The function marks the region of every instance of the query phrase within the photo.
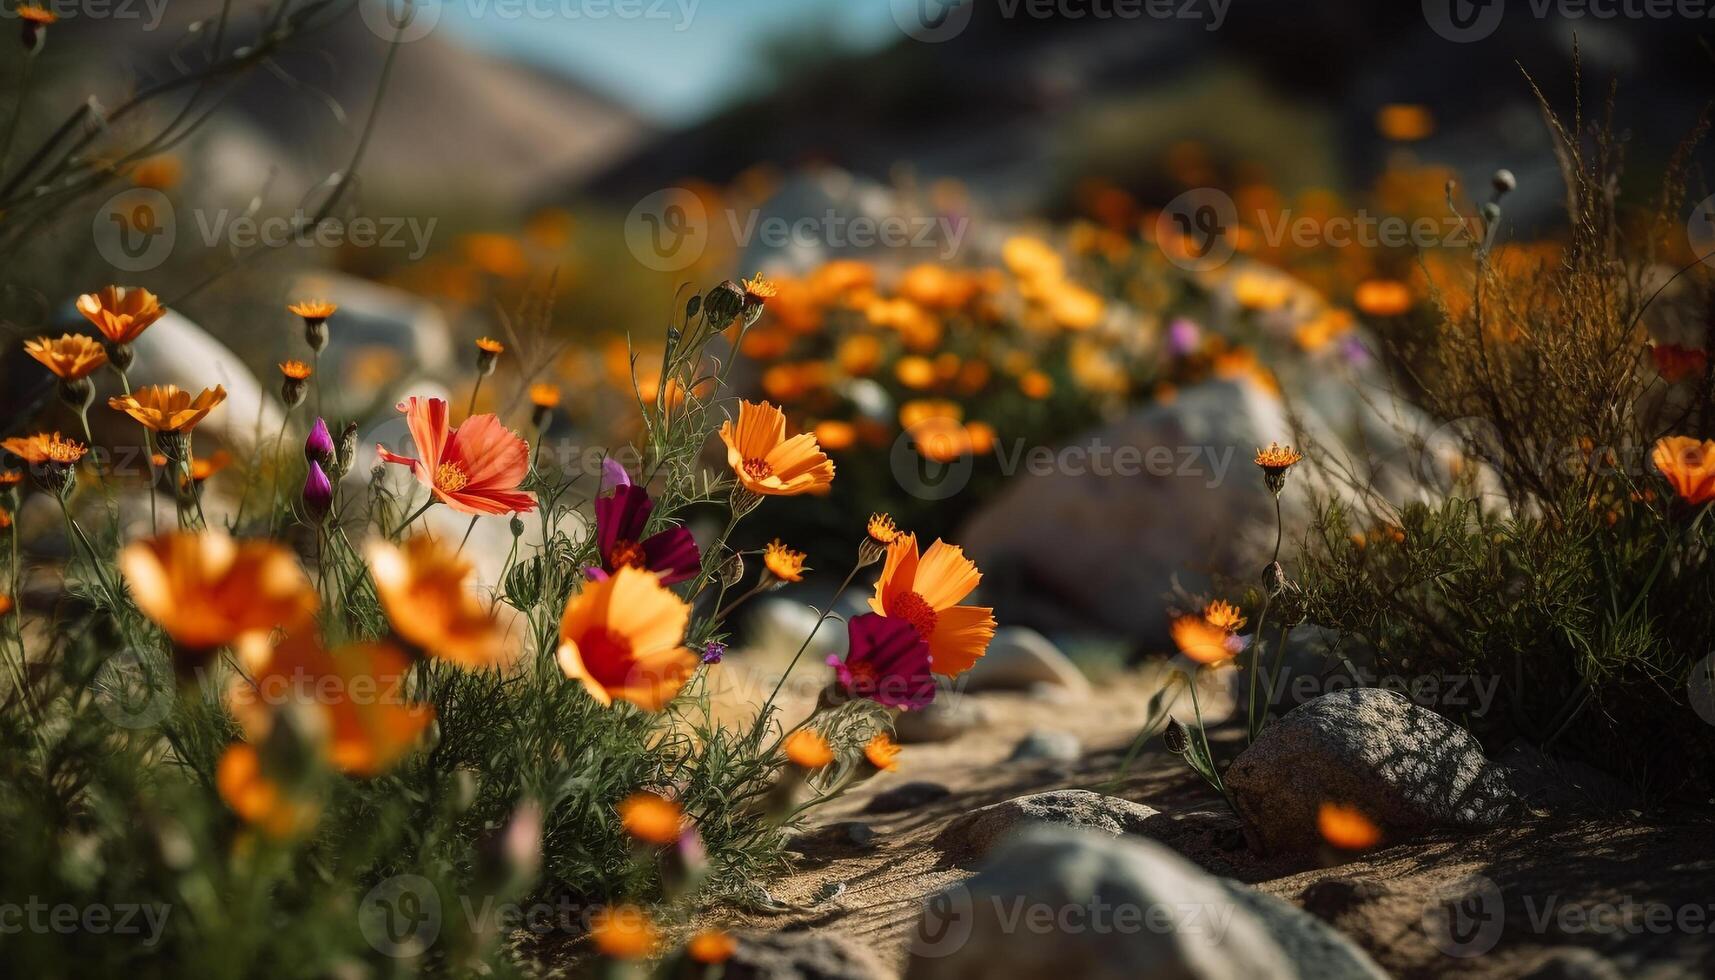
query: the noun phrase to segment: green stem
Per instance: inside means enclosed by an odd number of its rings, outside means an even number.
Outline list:
[[[472,515],[466,531],[455,554],[457,555],[462,554],[462,551],[475,527],[478,519],[480,515]]]
[[[435,502],[435,497],[431,494],[421,507],[411,514],[396,528],[387,537],[396,538],[406,530],[415,520],[423,515]]]
[[[752,735],[755,744],[760,745],[762,731],[766,724],[774,701],[782,689],[786,681],[819,630],[821,625],[831,616],[834,608],[862,565],[854,565],[805,638],[759,712],[756,726]]]

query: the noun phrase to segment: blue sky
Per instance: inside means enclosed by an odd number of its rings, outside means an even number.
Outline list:
[[[798,27],[825,24],[850,48],[871,48],[900,38],[887,0],[442,0],[441,30],[453,30],[470,45],[564,71],[627,103],[654,120],[673,124],[694,120],[759,82],[752,56],[756,40]]]

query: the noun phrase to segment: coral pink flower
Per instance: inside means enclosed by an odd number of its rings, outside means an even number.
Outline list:
[[[536,502],[530,493],[516,489],[529,472],[529,444],[505,427],[493,413],[471,416],[458,428],[449,427],[446,400],[411,396],[396,407],[405,414],[420,458],[397,455],[379,444],[377,450],[384,461],[408,466],[416,479],[430,489],[434,496],[455,510],[472,515],[533,511]]]

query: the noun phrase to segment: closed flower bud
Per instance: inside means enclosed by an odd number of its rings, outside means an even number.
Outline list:
[[[745,291],[741,284],[732,280],[726,280],[708,292],[704,302],[705,317],[718,329],[725,328],[744,307],[745,299]]]
[[[1175,719],[1170,718],[1167,726],[1163,734],[1163,740],[1168,750],[1175,754],[1185,754],[1190,748],[1189,736],[1184,727]]]
[[[333,502],[333,490],[332,483],[317,462],[312,461],[308,465],[308,471],[302,496],[306,512],[318,523],[326,519],[331,510]]]
[[[325,420],[319,417],[315,421],[304,444],[304,454],[307,461],[326,469],[334,460],[335,446]]]
[[[62,402],[75,411],[81,413],[85,411],[93,401],[95,394],[94,385],[88,377],[61,381],[59,385],[59,396]]]
[[[1510,170],[1503,168],[1495,171],[1491,179],[1491,183],[1497,197],[1510,192],[1516,188],[1517,184],[1516,178]]]
[[[107,346],[108,362],[119,372],[123,374],[128,371],[135,358],[135,354],[131,345],[126,343],[115,343]]]
[[[745,574],[745,564],[741,554],[735,553],[722,565],[720,573],[722,584],[729,588],[736,586]]]
[[[358,426],[356,421],[346,423],[336,450],[336,454],[330,474],[336,479],[342,479],[354,464],[357,452]]]
[[[511,533],[515,539],[521,537],[525,529],[525,524],[522,518],[515,514],[510,519],[509,526]]]

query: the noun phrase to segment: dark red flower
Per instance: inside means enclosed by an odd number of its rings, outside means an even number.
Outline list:
[[[831,654],[826,661],[836,672],[838,686],[846,695],[868,698],[886,706],[912,709],[924,707],[933,701],[936,693],[935,681],[930,669],[929,645],[909,621],[870,613],[852,618],[848,623],[849,651],[845,660]]]
[[[690,532],[682,526],[671,527],[647,538],[642,536],[654,507],[645,487],[629,484],[615,487],[612,493],[595,501],[599,566],[590,568],[587,574],[598,579],[614,573],[624,567],[636,567],[657,573],[662,585],[669,585],[692,578],[701,568],[700,552]]]

